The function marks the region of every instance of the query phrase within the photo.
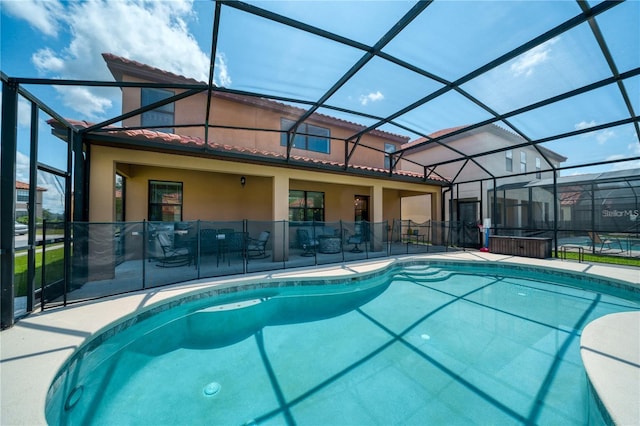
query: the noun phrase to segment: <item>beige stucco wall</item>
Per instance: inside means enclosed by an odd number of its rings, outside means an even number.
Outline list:
[[[353,200],[355,195],[370,195],[370,220],[374,222],[394,219],[400,208],[400,198],[404,196],[431,193],[436,194],[434,204],[438,203],[440,188],[432,185],[409,183],[337,174],[236,162],[164,153],[130,150],[94,145],[91,152],[89,216],[90,222],[111,222],[115,219],[114,192],[116,167],[127,178],[126,197],[126,221],[139,221],[148,218],[148,180],[183,181],[183,220],[237,220],[241,219],[260,220],[288,220],[288,190],[293,189],[320,191],[325,192],[326,221],[353,220]],[[243,189],[240,184],[240,176],[245,176],[247,183]]]
[[[431,204],[431,195],[420,195],[418,196],[406,197],[402,199],[401,210],[402,208],[402,220],[411,220],[420,224],[428,221],[432,219]]]
[[[296,120],[304,111],[296,110],[297,116],[292,110],[288,112],[263,106],[267,104],[256,105],[237,102],[219,97],[212,97],[209,121],[210,125],[221,125],[240,129],[220,128],[209,128],[209,140],[214,143],[225,144],[282,154],[286,154],[286,147],[280,145],[281,118]],[[394,143],[399,147],[400,143],[383,137],[368,134],[363,136],[358,147],[351,158],[349,163],[379,168],[384,168],[384,153],[367,147],[371,147],[384,151],[384,143]],[[203,124],[206,110],[206,92],[183,99],[175,104],[175,124]],[[345,162],[345,142],[341,140],[331,139],[329,154],[292,148],[290,155],[315,158],[328,161]],[[123,112],[129,112],[141,107],[141,88],[123,88]],[[331,125],[311,118],[306,122],[317,126],[330,129],[332,138],[345,139],[355,134],[355,129]],[[204,126],[179,128],[176,133],[204,138]],[[124,126],[141,126],[140,115],[124,120]],[[125,81],[138,82],[142,80],[126,76]],[[269,129],[274,131],[243,130],[247,128]],[[174,90],[175,95],[182,92],[179,90]]]
[[[213,172],[141,165],[131,165],[126,168],[128,174],[126,193],[127,198],[126,209],[126,221],[147,219],[147,204],[136,200],[148,200],[148,185],[150,180],[157,180],[179,182],[183,183],[183,220],[217,220],[221,221],[236,220],[240,217],[251,220],[271,220],[272,203],[271,194],[271,178],[259,176],[250,176],[243,188],[240,182],[240,174],[232,174]],[[261,206],[254,209],[250,206]]]

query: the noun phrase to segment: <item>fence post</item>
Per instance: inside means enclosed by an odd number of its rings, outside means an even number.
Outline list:
[[[248,267],[248,257],[247,246],[249,239],[248,223],[248,219],[243,219],[242,225],[243,239],[242,247],[243,269],[243,274],[247,275]],[[266,251],[266,246],[265,249]]]
[[[197,232],[196,241],[196,249],[197,257],[194,261],[196,262],[197,272],[197,278],[200,279],[201,277],[201,267],[200,269],[201,261],[201,221],[199,218],[196,223],[196,234]]]
[[[142,246],[142,289],[146,289],[146,269],[147,243],[148,245],[147,236],[147,232],[146,219],[143,219],[143,228],[142,235],[143,239]]]
[[[46,279],[45,281],[46,265],[45,261],[46,241],[46,234],[47,220],[43,220],[42,244],[41,261],[41,311],[44,311],[45,307],[45,287]]]

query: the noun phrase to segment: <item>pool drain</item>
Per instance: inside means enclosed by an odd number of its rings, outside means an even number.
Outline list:
[[[203,392],[204,396],[211,397],[216,395],[221,389],[221,385],[216,382],[212,382],[208,384],[203,388]]]

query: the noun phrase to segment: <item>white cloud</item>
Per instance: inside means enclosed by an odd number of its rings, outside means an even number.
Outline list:
[[[102,113],[112,106],[112,101],[109,99],[92,92],[88,88],[82,87],[62,86],[64,87],[56,87],[56,90],[63,95],[63,103],[70,108],[75,109],[79,106],[82,106],[82,113],[92,120],[98,119]]]
[[[615,132],[611,129],[605,129],[600,132],[596,133],[596,139],[599,144],[603,144],[612,138],[616,136]]]
[[[603,144],[616,136],[615,130],[610,129],[605,129],[599,132],[591,133],[587,133],[583,134],[583,137],[591,137],[595,136],[596,141],[600,144]],[[590,122],[582,121],[574,125],[574,129],[579,130],[587,129],[597,125],[596,121],[592,120]]]
[[[31,103],[24,98],[19,96],[18,99],[18,127],[29,127],[31,122]],[[2,110],[2,92],[0,89],[0,110]]]
[[[192,9],[194,0],[152,1],[118,1],[98,0],[89,2],[73,2],[65,3],[64,26],[68,28],[71,39],[67,46],[55,50],[52,46],[44,46],[32,55],[32,61],[43,76],[67,79],[105,80],[109,81],[113,78],[107,68],[101,54],[107,52],[201,81],[208,81],[209,59],[188,29],[188,21],[198,19]],[[80,113],[82,118],[95,119],[106,113],[108,108],[119,102],[120,91],[89,87],[80,89],[62,86],[56,87],[65,104]],[[231,83],[224,56],[220,55],[218,59],[220,66],[218,75],[221,85],[227,85]]]
[[[627,158],[640,156],[640,143],[633,141],[627,145],[628,153],[624,154],[615,154],[610,156],[605,159],[608,161],[623,160]],[[623,161],[613,164],[611,169],[612,171],[632,169],[640,168],[640,160],[635,160],[631,161]]]
[[[552,45],[559,41],[559,37],[556,37],[540,45],[533,48],[519,56],[510,66],[510,69],[515,77],[517,77],[521,75],[528,76],[532,75],[537,66],[545,62],[550,58],[551,48]]]
[[[43,207],[46,209],[55,213],[62,213],[64,210],[64,192],[60,189],[65,187],[60,178],[50,173],[38,173],[38,179],[37,186],[46,190],[43,194]],[[29,173],[29,164],[30,160],[28,156],[18,151],[16,159],[16,180],[30,184]]]
[[[43,207],[46,209],[55,213],[62,213],[64,209],[64,183],[61,178],[49,173],[38,173],[38,180],[36,185],[47,190],[43,192]],[[17,151],[16,172],[16,180],[27,183],[31,183],[29,179],[29,157]]]
[[[57,74],[65,71],[65,63],[61,58],[57,57],[55,53],[49,48],[44,48],[35,52],[32,56],[32,62],[38,71],[44,74],[49,73],[49,74],[53,73]]]
[[[15,17],[26,20],[31,26],[48,36],[57,36],[59,29],[59,24],[64,12],[63,6],[60,2],[52,0],[43,1],[33,0],[20,0],[18,1],[2,1],[2,7],[5,12]]]
[[[18,125],[22,127],[29,127],[31,123],[31,104],[32,103],[21,97],[18,97]]]
[[[216,53],[215,69],[217,77],[215,84],[219,86],[226,87],[231,86],[232,82],[231,78],[229,74],[227,65],[226,61],[226,57],[224,53]]]
[[[48,173],[38,173],[38,187],[46,189],[46,190],[43,194],[43,208],[55,213],[60,213],[64,212],[64,182],[61,177]]]
[[[16,180],[23,182],[29,182],[29,169],[30,161],[28,156],[24,154],[17,150],[16,161]]]
[[[370,102],[375,102],[380,101],[384,99],[384,95],[379,91],[375,92],[372,92],[366,95],[361,95],[359,99],[361,104],[365,106]]]
[[[581,130],[595,126],[597,123],[593,120],[589,122],[583,121],[576,124],[574,126],[576,130]]]

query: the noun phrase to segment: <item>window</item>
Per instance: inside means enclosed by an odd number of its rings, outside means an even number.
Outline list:
[[[385,153],[393,153],[396,152],[396,145],[389,143],[385,143],[384,147]],[[385,169],[391,169],[391,155],[387,154],[385,154],[385,156],[384,165]]]
[[[183,184],[179,182],[153,181],[149,181],[149,198],[148,221],[182,221],[182,200]]]
[[[293,147],[300,149],[325,153],[330,153],[330,130],[304,123],[302,123],[298,128],[293,141]],[[294,121],[282,118],[281,121],[281,130],[285,131],[290,129],[295,123]],[[281,146],[286,146],[288,134],[284,132],[281,135]]]
[[[116,222],[121,222],[125,221],[125,207],[124,203],[125,199],[126,183],[125,177],[117,173],[116,172],[115,179],[115,191],[114,195],[115,207],[115,218]]]
[[[541,179],[541,162],[540,158],[536,158],[535,162],[536,172],[536,177],[537,179]]]
[[[307,191],[291,190],[289,193],[289,221],[309,221],[313,220],[318,221],[324,221],[324,192],[319,192]]]
[[[169,133],[173,133],[173,128],[168,127],[158,128],[154,128],[154,126],[174,126],[174,103],[170,103],[150,111],[143,113],[141,117],[141,125],[146,126],[153,130]],[[166,90],[151,88],[141,88],[141,106],[143,107],[168,98],[174,96],[173,92]]]
[[[512,154],[512,150],[509,150],[505,152],[506,157],[506,171],[512,172],[513,171],[513,167],[512,162],[513,162],[512,158],[513,152]]]
[[[16,201],[21,203],[25,203],[28,202],[29,198],[29,190],[23,189],[17,189],[16,192]]]
[[[526,152],[522,151],[520,154],[520,172],[522,173],[526,173],[527,170],[526,165]]]

